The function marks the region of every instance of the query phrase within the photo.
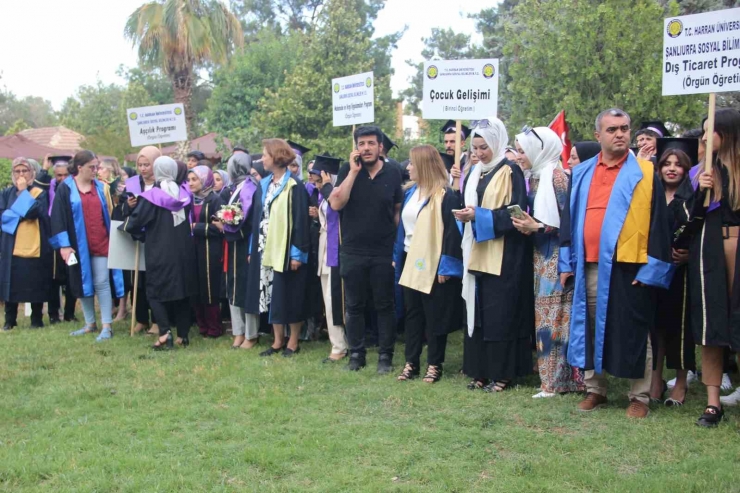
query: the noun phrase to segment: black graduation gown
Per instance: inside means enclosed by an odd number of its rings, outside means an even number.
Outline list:
[[[684,370],[696,370],[695,347],[691,325],[691,317],[688,282],[688,265],[684,264],[677,267],[669,290],[658,290],[655,333],[664,336],[665,344],[666,365],[668,369]],[[680,249],[689,249],[691,238],[683,227],[689,220],[688,211],[685,206],[686,200],[694,194],[687,178],[679,188],[672,201],[668,206],[670,229],[673,236],[673,248]],[[653,350],[655,355],[659,346],[654,341]],[[686,195],[687,187],[690,192]]]
[[[251,229],[251,210],[245,221],[243,221],[240,228],[235,232],[224,231],[224,237],[227,243],[228,264],[226,274],[226,295],[230,305],[245,309],[247,305],[246,290],[249,267],[247,260],[249,253],[249,240]],[[221,193],[222,204],[228,204],[237,186],[232,185],[223,189]],[[240,201],[237,196],[233,202]],[[252,208],[254,210],[254,198]]]
[[[13,255],[16,239],[15,234],[8,234],[3,231],[0,237],[0,300],[7,302],[17,302],[40,303],[49,301],[52,295],[51,282],[53,271],[53,251],[50,244],[50,229],[48,192],[42,191],[37,197],[22,217],[21,222],[28,220],[38,220],[40,233],[40,256],[36,258],[21,258]],[[12,185],[0,192],[0,216],[13,206],[17,199],[17,188]],[[33,185],[26,190],[30,193],[35,186]]]
[[[615,251],[609,283],[609,296],[603,336],[603,352],[601,356],[601,369],[618,378],[641,379],[644,374],[648,338],[654,329],[658,294],[661,288],[647,285],[632,285],[644,264],[617,262]],[[647,247],[647,255],[663,263],[671,262],[671,238],[665,194],[660,177],[654,173],[651,201],[649,235]],[[587,371],[596,369],[595,337],[591,330],[584,330],[582,344],[575,344],[573,318],[572,314],[569,347],[569,364]],[[573,259],[577,254],[577,246],[573,244],[571,222],[571,207],[565,207],[561,218],[560,239],[561,263],[567,261],[564,252],[572,251]],[[576,286],[572,311],[586,306],[585,291],[582,299],[578,297],[578,289]],[[569,184],[568,203],[573,204],[571,199],[574,176]],[[576,358],[584,364],[576,364]],[[603,224],[607,225],[608,215]],[[611,197],[617,188],[616,183]]]
[[[297,183],[291,190],[289,210],[292,216],[291,221],[292,226],[285,256],[284,273],[274,272],[272,292],[272,301],[269,311],[269,322],[273,324],[289,324],[305,321],[309,312],[306,295],[308,283],[309,267],[304,262],[297,271],[290,271],[290,249],[294,247],[307,255],[310,249],[310,228],[308,212],[308,194],[303,183],[299,179],[292,177]],[[261,264],[261,256],[258,249],[260,226],[264,206],[263,185],[265,192],[273,175],[269,175],[258,185],[254,196],[251,214],[251,224],[252,228],[249,270],[247,289],[247,305],[245,309],[247,313],[259,314]]]
[[[218,228],[211,224],[210,219],[221,207],[223,203],[221,197],[213,191],[204,199],[199,215],[195,219],[195,224],[193,230],[193,238],[195,245],[195,252],[198,265],[198,293],[196,302],[205,305],[215,305],[219,302],[223,280],[223,235]]]
[[[309,274],[306,293],[308,306],[308,315],[315,318],[320,320],[323,314],[323,298],[320,277]],[[310,248],[308,262],[309,271],[313,273],[317,272],[319,259],[318,257],[320,228],[320,222],[317,216],[315,219],[309,216],[309,224]],[[308,203],[309,207],[319,207],[320,191],[314,187],[308,197]]]
[[[460,268],[460,277],[452,276],[443,284],[439,284],[436,276],[430,294],[421,293],[423,302],[431,301],[431,310],[424,310],[428,316],[426,322],[430,326],[432,334],[439,336],[451,333],[459,329],[463,312],[462,283],[463,256],[462,251],[462,236],[454,216],[453,210],[462,208],[462,203],[457,192],[448,187],[442,200],[441,209],[443,224],[442,247],[440,262],[444,256],[446,261],[454,259],[455,266]],[[402,293],[409,289],[398,284],[404,268],[407,256],[404,247],[405,232],[401,221],[394,247],[394,252],[396,291],[396,309],[397,317],[405,315],[405,304]],[[437,275],[449,275],[448,270],[443,273],[438,268]],[[451,262],[446,264],[451,266]]]
[[[191,235],[191,227],[188,220],[190,216],[190,205],[185,208],[186,220],[175,227],[172,213],[168,210],[154,205],[145,199],[139,198],[137,206],[119,229],[128,232],[137,239],[144,238],[146,246],[145,266],[146,270],[146,292],[148,300],[159,302],[175,301],[194,297],[198,293],[195,249]]]
[[[482,200],[485,190],[496,173],[504,166],[512,168],[512,191],[511,202],[493,212],[494,233],[497,238],[506,237],[500,276],[472,272],[476,277],[477,300],[475,306],[475,329],[471,338],[465,330],[464,357],[463,371],[466,375],[477,379],[506,380],[530,374],[532,370],[531,338],[534,330],[534,294],[533,247],[530,238],[520,233],[514,228],[507,207],[516,204],[526,211],[528,200],[524,175],[517,165],[505,159],[488,174],[480,180],[478,188],[478,205]]]
[[[691,216],[687,229],[693,234],[690,248],[689,279],[691,323],[694,340],[697,345],[730,347],[735,351],[740,351],[740,289],[734,288],[732,296],[728,296],[727,270],[724,251],[724,226],[740,226],[740,211],[732,211],[728,201],[729,193],[729,178],[725,168],[721,165],[721,174],[723,182],[723,197],[718,208],[708,212],[704,205],[704,192],[697,189],[686,203]],[[737,251],[733,285],[740,286],[740,247]]]

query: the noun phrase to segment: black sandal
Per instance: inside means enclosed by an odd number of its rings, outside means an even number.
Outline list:
[[[499,381],[493,381],[491,382],[483,388],[484,392],[493,393],[497,393],[502,392],[510,388],[511,380],[503,380]]]
[[[486,385],[487,381],[478,379],[473,379],[467,386],[468,391],[469,390],[473,390],[484,389]]]
[[[282,352],[282,348],[274,348],[271,346],[266,350],[260,353],[259,356],[264,357],[271,356],[275,354]]]
[[[419,376],[420,372],[419,368],[414,366],[412,363],[407,362],[399,376],[397,378],[398,381],[404,381],[411,380]]]
[[[438,382],[441,378],[443,370],[441,365],[429,365],[427,369],[426,373],[422,380],[426,383],[430,383],[430,384]]]
[[[161,341],[161,335],[157,341],[152,347],[155,351],[170,350],[174,347],[171,331],[167,331],[165,343]]]
[[[704,412],[700,418],[696,421],[696,425],[701,427],[710,428],[718,426],[722,419],[724,415],[723,409],[719,408],[710,405],[705,408]]]

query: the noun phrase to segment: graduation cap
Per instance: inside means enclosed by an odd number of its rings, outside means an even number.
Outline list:
[[[699,139],[691,138],[657,138],[656,153],[659,162],[666,150],[675,149],[680,150],[687,154],[693,166],[699,163],[698,151],[699,145]]]
[[[443,152],[438,151],[440,155],[446,169],[449,173],[455,162],[455,157],[447,154]]]
[[[311,150],[311,149],[299,144],[292,141],[291,140],[287,140],[288,145],[299,155],[302,157],[306,153]]]
[[[645,130],[651,131],[657,134],[659,138],[672,137],[670,132],[661,121],[646,121],[641,124],[640,128],[636,134],[637,137]]]
[[[451,132],[456,132],[456,121],[452,120],[449,120],[442,126],[441,131],[444,135]],[[461,125],[461,140],[466,140],[471,133],[471,129],[465,125]]]
[[[396,143],[395,143],[389,138],[387,134],[383,133],[383,145],[386,155],[390,152],[393,147],[398,147]]]
[[[50,156],[49,158],[52,164],[52,166],[64,165],[68,165],[69,163],[73,158],[72,156],[66,155],[56,155],[54,156]]]
[[[318,172],[324,171],[329,174],[338,175],[339,169],[341,163],[341,159],[332,157],[327,155],[315,155],[315,161],[312,170]]]

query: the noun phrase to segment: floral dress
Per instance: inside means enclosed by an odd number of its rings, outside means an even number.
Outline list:
[[[544,392],[555,393],[576,392],[585,390],[582,372],[568,364],[567,359],[571,309],[573,298],[573,290],[562,290],[558,272],[559,246],[559,229],[546,226],[545,232],[534,234],[534,262],[535,328],[539,373],[541,380],[541,387]],[[553,173],[553,183],[558,204],[561,211],[566,205],[568,185],[568,177],[562,168],[557,167]],[[530,186],[528,196],[529,205],[532,210],[539,183],[539,177],[532,177],[529,181]],[[535,219],[538,211],[532,211]]]
[[[270,206],[281,184],[270,181],[266,194],[262,217],[260,223],[260,229],[258,241],[258,251],[261,259],[262,258],[266,243],[270,219]],[[274,275],[274,271],[272,267],[268,267],[262,264],[260,271],[260,292],[259,307],[260,313],[268,313],[272,298],[272,291]]]

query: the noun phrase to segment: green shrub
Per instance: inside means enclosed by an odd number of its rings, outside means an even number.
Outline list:
[[[4,158],[0,158],[0,189],[5,188],[12,184],[12,180],[11,176],[12,172],[12,160]]]

